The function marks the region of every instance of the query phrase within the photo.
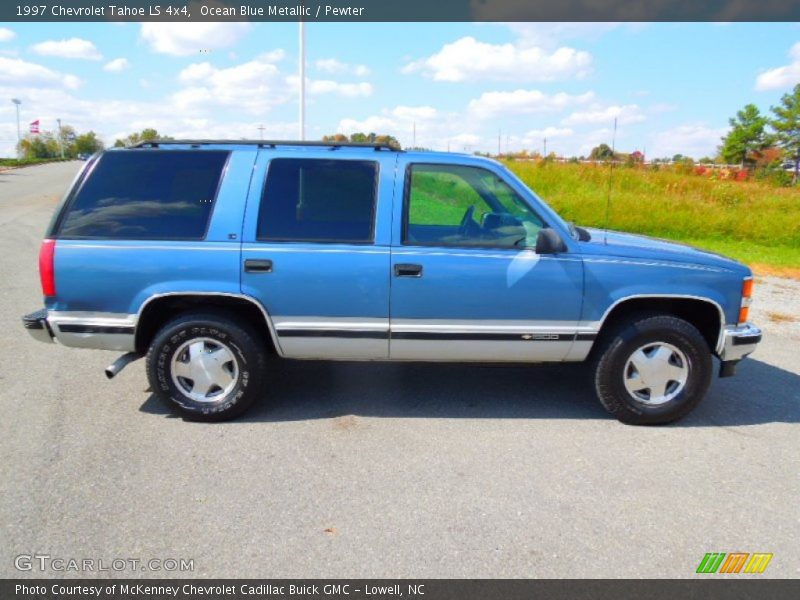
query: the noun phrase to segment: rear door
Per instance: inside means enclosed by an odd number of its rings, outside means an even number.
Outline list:
[[[277,150],[268,148],[259,151],[248,198],[243,231],[241,287],[243,292],[258,299],[268,311],[283,355],[292,358],[347,359],[384,359],[388,357],[390,232],[395,153],[347,148],[302,148]]]

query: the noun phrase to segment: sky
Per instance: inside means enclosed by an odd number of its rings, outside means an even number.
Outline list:
[[[497,152],[499,139],[501,151],[544,150],[565,156],[586,155],[598,143],[612,143],[614,119],[618,122],[616,149],[628,152],[640,149],[651,159],[681,153],[696,158],[713,155],[728,127],[728,119],[749,102],[766,112],[800,80],[800,25],[789,23],[686,23],[624,24],[582,23],[310,23],[306,25],[306,138],[317,139],[326,134],[360,131],[393,134],[405,146],[417,145],[437,150]],[[294,23],[0,23],[0,156],[13,156],[17,134],[14,98],[20,99],[23,135],[31,121],[39,119],[42,130],[55,130],[57,118],[81,131],[95,130],[108,146],[117,138],[149,126],[177,138],[298,139],[298,25]]]

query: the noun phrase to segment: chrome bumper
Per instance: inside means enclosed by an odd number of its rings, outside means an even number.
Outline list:
[[[720,359],[725,362],[741,360],[753,352],[762,338],[762,333],[759,328],[748,323],[737,327],[726,328],[723,333],[724,338]]]
[[[53,333],[47,321],[47,309],[41,309],[38,311],[26,315],[22,318],[24,327],[33,338],[38,341],[48,343],[53,343],[54,339]]]

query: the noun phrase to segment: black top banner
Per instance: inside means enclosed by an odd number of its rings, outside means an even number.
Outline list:
[[[580,22],[725,21],[800,21],[800,0],[595,0],[325,0],[321,1],[283,0],[57,0],[53,1],[4,0],[0,4],[0,21],[34,22],[55,21],[155,21],[188,22],[216,21],[401,22],[453,22],[457,21],[506,22]]]

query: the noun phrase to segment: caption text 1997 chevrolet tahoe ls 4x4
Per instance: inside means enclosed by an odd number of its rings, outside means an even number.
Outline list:
[[[40,251],[40,270],[46,308],[23,318],[33,337],[67,346],[126,351],[106,372],[111,376],[134,358],[145,354],[151,387],[160,398],[190,418],[217,420],[235,417],[270,389],[264,368],[269,354],[295,359],[511,362],[591,361],[598,398],[611,414],[629,424],[667,423],[688,413],[703,397],[711,381],[714,355],[721,359],[720,375],[732,375],[737,362],[752,352],[761,338],[760,330],[746,322],[753,284],[750,270],[737,262],[681,245],[635,236],[580,228],[567,223],[501,164],[481,157],[429,152],[404,152],[381,146],[288,142],[168,141],[106,151],[88,160],[57,211]]]

